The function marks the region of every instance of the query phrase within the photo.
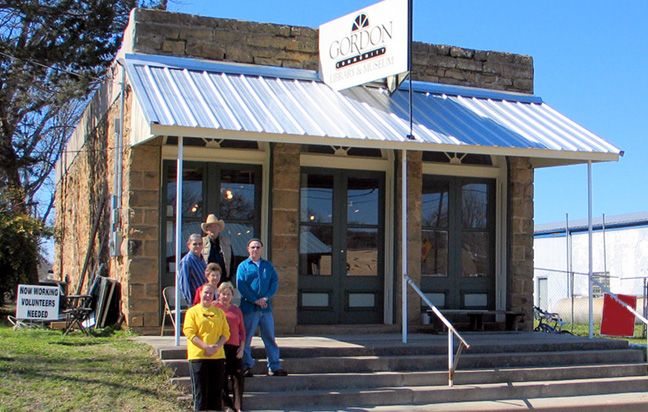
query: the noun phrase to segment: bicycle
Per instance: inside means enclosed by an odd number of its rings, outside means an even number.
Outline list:
[[[534,329],[534,331],[542,332],[546,333],[565,334],[571,334],[571,332],[562,329],[562,326],[566,323],[560,318],[560,314],[556,313],[545,311],[538,307],[534,305],[534,318],[538,323]]]

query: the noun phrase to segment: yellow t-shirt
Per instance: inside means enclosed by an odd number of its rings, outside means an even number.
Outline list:
[[[193,337],[197,336],[204,342],[208,344],[214,344],[219,340],[221,336],[225,336],[225,341],[229,340],[230,334],[229,327],[224,313],[221,309],[214,307],[204,308],[201,303],[192,307],[186,312],[183,329],[184,334],[187,339],[187,357],[189,360],[202,359],[225,359],[224,349],[222,347],[211,356],[207,356],[202,348],[198,346],[192,341]]]

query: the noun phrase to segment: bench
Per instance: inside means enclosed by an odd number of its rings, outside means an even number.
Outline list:
[[[505,317],[505,324],[506,330],[518,330],[518,323],[524,321],[525,313],[517,311],[501,310],[468,309],[440,309],[440,310],[444,316],[461,315],[469,316],[468,317],[470,321],[471,329],[476,331],[480,330],[484,330],[484,316],[496,316],[500,315]],[[426,312],[430,315],[432,319],[438,318],[429,308]]]

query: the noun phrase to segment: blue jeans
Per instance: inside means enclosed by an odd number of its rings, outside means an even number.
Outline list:
[[[244,368],[252,368],[255,362],[251,353],[251,340],[256,331],[257,327],[260,329],[260,333],[265,347],[268,363],[268,369],[274,371],[281,369],[280,360],[280,352],[275,340],[274,320],[272,312],[267,312],[255,311],[251,313],[244,314],[244,322],[246,333],[246,337],[243,360]]]

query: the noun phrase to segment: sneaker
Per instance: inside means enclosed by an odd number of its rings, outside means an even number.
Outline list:
[[[250,378],[254,376],[254,375],[251,369],[250,368],[246,368],[243,373],[243,376],[246,377]]]
[[[289,374],[283,369],[278,369],[275,371],[268,370],[268,376],[286,376]]]

